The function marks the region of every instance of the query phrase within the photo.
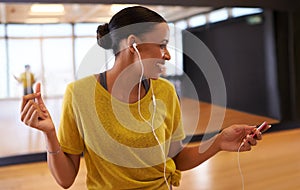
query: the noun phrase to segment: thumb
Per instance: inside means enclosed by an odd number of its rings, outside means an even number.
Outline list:
[[[37,83],[35,88],[35,92],[38,93],[40,93],[41,85],[41,83]]]
[[[245,133],[248,134],[252,133],[256,126],[254,125],[247,125],[245,128]]]

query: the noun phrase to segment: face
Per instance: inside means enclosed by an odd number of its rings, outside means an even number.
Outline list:
[[[147,78],[157,79],[162,74],[165,72],[165,61],[171,59],[169,52],[167,49],[167,45],[169,40],[169,28],[167,24],[168,23],[158,23],[151,32],[145,34],[141,37],[139,42],[137,42],[138,49],[140,53],[143,65],[144,65],[144,76]]]

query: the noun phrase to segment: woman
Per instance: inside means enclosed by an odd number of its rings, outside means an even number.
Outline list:
[[[167,48],[169,36],[169,29],[165,20],[158,14],[144,7],[137,6],[124,9],[113,16],[109,24],[99,25],[97,32],[98,45],[106,49],[113,49],[115,56],[115,64],[111,70],[81,79],[68,85],[64,99],[62,114],[58,135],[56,135],[55,127],[41,97],[39,83],[36,89],[36,93],[24,96],[21,109],[21,120],[26,124],[45,133],[48,156],[48,164],[53,176],[62,187],[67,188],[71,186],[78,172],[82,153],[86,161],[87,171],[87,189],[168,189],[179,185],[180,171],[192,169],[213,156],[220,151],[237,151],[242,141],[241,151],[247,151],[261,139],[261,133],[256,130],[255,126],[239,125],[230,126],[214,137],[198,146],[192,147],[184,147],[181,142],[185,137],[183,130],[179,102],[174,87],[166,80],[159,77],[164,71],[165,61],[171,58]],[[257,134],[254,139],[249,133]]]

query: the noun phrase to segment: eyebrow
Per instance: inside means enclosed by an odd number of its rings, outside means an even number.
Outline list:
[[[160,42],[168,44],[169,42],[169,40],[165,39]]]

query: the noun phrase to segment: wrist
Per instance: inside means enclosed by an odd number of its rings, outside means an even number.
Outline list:
[[[220,133],[216,135],[215,138],[215,145],[218,152],[223,151],[222,142],[222,133]]]
[[[46,149],[47,153],[51,155],[56,155],[60,153],[61,151],[61,147],[60,146],[55,150],[50,150],[47,146]]]
[[[46,144],[46,150],[49,156],[50,155],[58,155],[61,151],[61,147],[59,142],[57,138],[56,131],[54,130],[50,130],[52,131],[44,132],[44,133]]]
[[[54,126],[53,128],[52,128],[48,131],[43,131],[43,132],[45,136],[45,137],[50,138],[54,136],[56,136],[56,131]]]
[[[221,147],[221,139],[219,134],[216,135],[208,140],[204,142],[199,145],[199,152],[200,154],[205,152],[207,151],[214,155],[215,154],[222,150]]]

